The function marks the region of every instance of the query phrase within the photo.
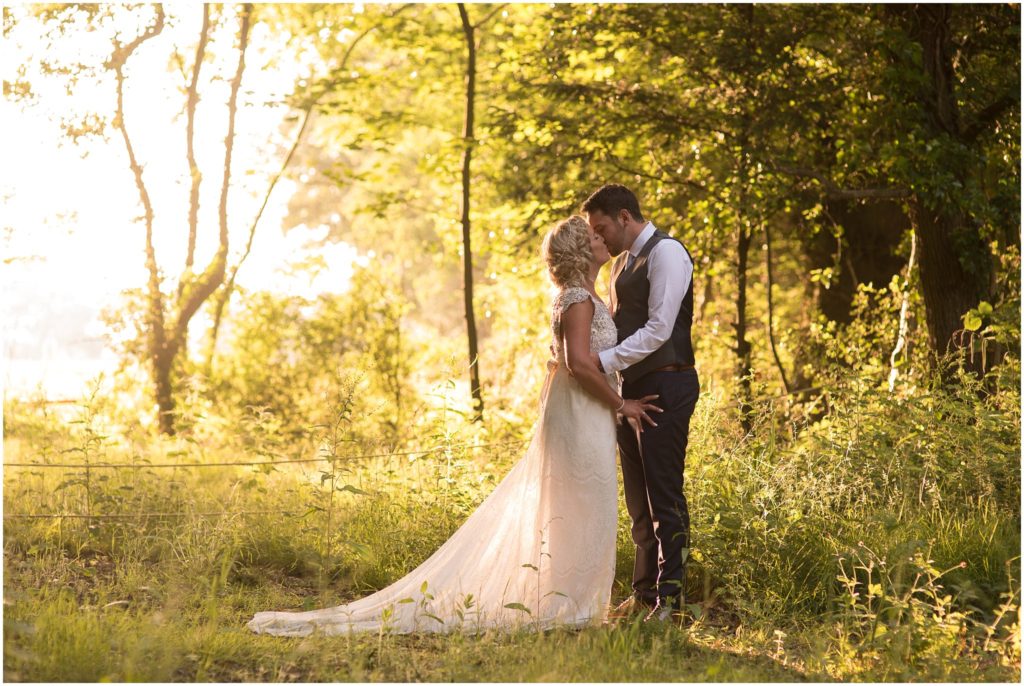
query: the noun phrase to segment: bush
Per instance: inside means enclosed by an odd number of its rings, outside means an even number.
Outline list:
[[[227,353],[217,356],[207,382],[210,398],[217,411],[239,423],[258,417],[264,424],[277,423],[275,430],[290,440],[307,434],[314,426],[328,424],[340,398],[353,399],[351,432],[362,439],[393,439],[401,432],[410,406],[409,373],[414,364],[413,349],[401,334],[405,306],[392,287],[380,277],[363,268],[354,274],[352,291],[345,295],[323,295],[312,301],[298,297],[259,292],[244,294],[239,305],[239,312],[232,317]]]
[[[803,427],[791,441],[775,433],[772,415],[765,413],[752,434],[735,444],[735,432],[712,411],[698,414],[690,436],[708,434],[710,441],[695,445],[688,468],[688,491],[694,523],[695,561],[710,574],[729,604],[744,616],[778,622],[827,612],[839,591],[836,581],[840,556],[862,542],[883,558],[899,558],[916,546],[929,546],[939,563],[955,569],[939,580],[955,598],[959,611],[989,616],[1020,578],[1015,573],[1008,579],[1004,562],[1020,554],[1020,425],[1019,392],[1013,388],[997,396],[979,392],[982,384],[964,379],[962,385],[897,396],[871,386],[861,376],[845,375],[830,385],[827,417]],[[690,578],[691,590],[699,595],[698,580]]]

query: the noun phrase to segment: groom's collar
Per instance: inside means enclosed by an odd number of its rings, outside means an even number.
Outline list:
[[[648,221],[645,226],[629,248],[627,252],[632,255],[634,259],[639,256],[639,254],[647,242],[653,235],[656,229],[652,222]]]

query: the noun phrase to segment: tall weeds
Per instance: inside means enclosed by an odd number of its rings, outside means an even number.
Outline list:
[[[5,410],[5,461],[40,465],[5,469],[5,671],[11,680],[379,679],[564,679],[583,674],[598,680],[742,679],[1007,680],[1019,675],[1020,395],[1010,383],[986,392],[985,381],[955,389],[936,386],[896,395],[852,375],[832,379],[828,414],[785,431],[768,404],[745,436],[728,418],[726,394],[714,390],[703,397],[693,422],[686,477],[694,533],[687,596],[695,623],[685,632],[624,625],[582,632],[515,636],[351,639],[339,650],[315,638],[301,646],[249,636],[243,625],[254,610],[326,607],[384,587],[426,559],[490,492],[524,448],[492,428],[473,426],[450,397],[455,387],[443,383],[420,411],[410,407],[419,438],[395,455],[358,460],[360,454],[392,453],[364,435],[365,417],[354,418],[359,377],[341,378],[319,408],[322,419],[297,440],[270,409],[256,408],[231,431],[206,416],[176,439],[142,438],[94,397],[77,417],[59,418],[44,406],[9,403]],[[632,548],[622,507],[616,593],[629,587]],[[189,466],[222,461],[251,461],[265,464],[218,468]],[[10,514],[78,513],[84,517],[31,519]],[[679,666],[685,655],[700,665]],[[105,469],[110,462],[134,468]]]

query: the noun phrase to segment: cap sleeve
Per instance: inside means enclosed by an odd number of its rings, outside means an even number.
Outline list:
[[[586,289],[579,287],[571,287],[561,291],[558,296],[555,303],[555,314],[560,318],[567,308],[576,303],[585,301],[590,299],[590,294]]]

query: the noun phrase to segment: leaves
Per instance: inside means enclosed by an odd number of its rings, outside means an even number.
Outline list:
[[[515,602],[513,603],[509,603],[504,605],[505,608],[515,610],[526,613],[528,615],[532,615],[531,610],[522,603]]]
[[[983,320],[976,310],[971,310],[963,316],[964,328],[968,331],[976,331],[981,328]]]
[[[368,492],[348,484],[337,488],[336,490],[340,492],[350,492],[357,495],[369,495]]]
[[[983,325],[986,320],[992,316],[994,310],[992,306],[989,302],[982,301],[977,307],[970,310],[962,316],[965,330],[972,332],[978,331]]]

